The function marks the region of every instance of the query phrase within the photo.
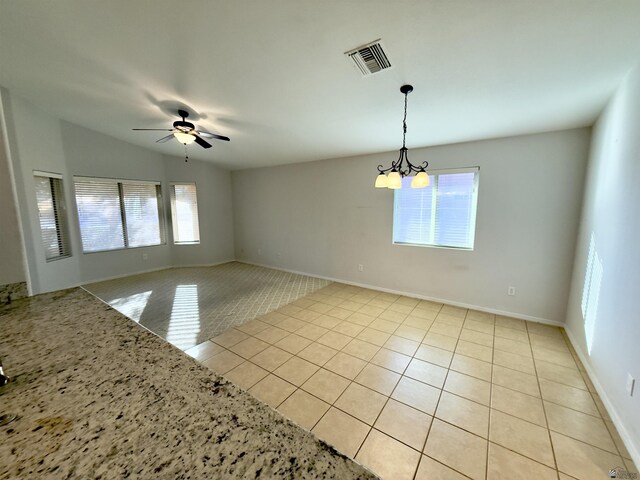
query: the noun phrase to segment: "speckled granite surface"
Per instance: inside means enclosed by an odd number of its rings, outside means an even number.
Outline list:
[[[80,289],[74,289],[20,300],[0,308],[0,351],[6,371],[15,381],[0,389],[0,413],[17,413],[19,419],[0,429],[0,478],[83,478],[247,479],[251,478],[330,479],[371,479],[375,476],[238,388],[213,374],[173,347]]]
[[[0,285],[0,305],[4,305],[28,296],[28,291],[26,282],[19,282],[8,284]]]

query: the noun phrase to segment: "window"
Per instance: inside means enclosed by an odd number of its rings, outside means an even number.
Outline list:
[[[164,244],[160,183],[155,182],[135,181],[74,177],[76,200],[84,254],[85,253]]]
[[[393,242],[397,244],[446,247],[472,250],[474,245],[477,195],[479,168],[448,170],[430,174],[431,185],[425,188],[415,189],[410,188],[411,177],[403,178],[402,188],[394,191],[394,203]]]
[[[196,187],[195,183],[172,183],[170,187],[171,189],[171,208],[174,244],[196,244],[200,243]]]
[[[36,196],[42,240],[45,252],[45,259],[49,261],[70,256],[71,254],[66,213],[62,185],[62,179],[60,175],[41,172],[34,172],[34,176]]]

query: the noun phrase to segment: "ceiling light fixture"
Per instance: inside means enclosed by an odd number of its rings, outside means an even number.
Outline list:
[[[181,131],[175,131],[173,134],[177,140],[185,145],[191,144],[192,143],[196,140],[195,136],[189,133],[185,133]]]
[[[416,166],[409,161],[407,151],[405,144],[407,129],[406,119],[407,117],[407,95],[413,91],[412,85],[403,85],[399,90],[405,95],[403,126],[403,142],[399,157],[390,167],[385,169],[382,164],[377,166],[379,173],[376,179],[375,184],[375,188],[381,188],[398,189],[402,187],[402,178],[416,173],[411,183],[411,188],[423,188],[429,186],[430,182],[426,169],[429,163],[425,161],[420,165]]]

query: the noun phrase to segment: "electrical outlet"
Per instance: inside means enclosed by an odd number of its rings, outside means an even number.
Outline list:
[[[257,250],[258,256],[261,256],[262,255],[262,251],[260,248]]]
[[[513,286],[509,286],[508,288],[508,292],[507,292],[509,296],[515,296],[516,294],[516,288]]]
[[[364,268],[363,264],[358,264],[358,270],[359,272],[363,272]]]
[[[634,387],[635,385],[635,380],[630,373],[627,375],[626,389],[630,396],[633,396]]]
[[[143,261],[147,261],[148,259],[148,255],[147,253],[143,253],[142,256]]]

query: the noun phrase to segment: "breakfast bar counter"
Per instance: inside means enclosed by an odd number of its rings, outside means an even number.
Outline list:
[[[0,308],[0,353],[6,374],[13,378],[10,383],[0,388],[0,414],[15,414],[18,418],[0,428],[0,479],[29,478],[63,479],[72,478],[110,479],[131,478],[204,479],[286,479],[376,479],[374,475],[236,386],[208,370],[174,347],[81,289],[77,288],[26,298]]]

